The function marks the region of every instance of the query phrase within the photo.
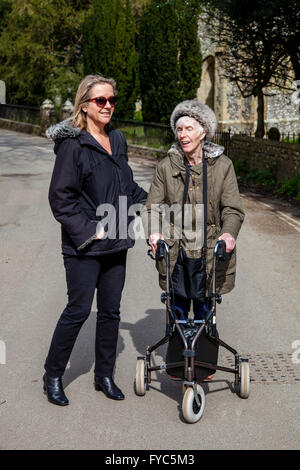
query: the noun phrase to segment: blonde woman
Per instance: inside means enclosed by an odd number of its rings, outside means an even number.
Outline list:
[[[56,326],[45,365],[44,384],[44,391],[51,403],[63,406],[69,403],[63,389],[62,378],[78,334],[81,327],[89,315],[96,290],[97,293],[97,314],[95,356],[95,389],[103,391],[108,398],[121,400],[125,397],[113,380],[120,315],[120,302],[125,279],[127,249],[134,245],[134,240],[128,235],[120,234],[118,221],[121,217],[119,205],[120,196],[127,198],[127,206],[144,201],[148,194],[134,182],[132,172],[128,164],[126,140],[122,132],[113,128],[110,123],[117,101],[116,81],[96,75],[87,75],[80,84],[76,96],[73,120],[69,123],[64,122],[49,128],[46,135],[55,142],[56,159],[49,191],[49,201],[54,216],[61,225],[62,239],[62,247],[68,292],[68,302]],[[106,217],[111,206],[111,220]],[[131,222],[126,213],[125,225]],[[106,221],[101,226],[101,220]]]

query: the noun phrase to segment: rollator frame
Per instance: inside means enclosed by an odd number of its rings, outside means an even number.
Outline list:
[[[212,290],[211,294],[208,294],[208,298],[211,298],[211,307],[207,315],[205,320],[193,320],[188,318],[187,320],[180,320],[175,317],[171,307],[174,297],[170,269],[170,256],[168,244],[163,240],[157,241],[157,253],[163,251],[166,263],[166,272],[167,290],[161,294],[161,300],[166,306],[166,332],[164,337],[152,346],[149,346],[146,351],[146,357],[141,356],[137,359],[145,359],[146,363],[145,371],[146,375],[146,385],[148,390],[151,380],[151,372],[182,367],[184,368],[184,384],[193,386],[197,383],[195,370],[195,366],[210,370],[212,369],[234,374],[235,378],[235,386],[239,386],[239,363],[248,360],[239,358],[237,351],[219,338],[216,333],[216,304],[221,303],[222,299],[221,295],[216,292],[216,268],[217,262],[225,259],[225,244],[224,240],[219,240],[216,244],[213,255]],[[219,346],[223,347],[235,356],[235,367],[231,368],[195,360],[196,351],[195,348],[198,340],[205,327],[207,332],[209,339]],[[158,348],[168,342],[173,333],[175,327],[183,343],[183,361],[171,363],[166,363],[156,366],[151,366],[151,354]],[[202,323],[192,341],[190,348],[183,332],[183,325],[189,325],[194,326]],[[159,258],[152,255],[150,249],[147,254],[154,259],[162,259],[162,254]],[[204,383],[205,379],[200,381]]]

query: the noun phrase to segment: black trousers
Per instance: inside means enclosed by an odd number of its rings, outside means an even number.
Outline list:
[[[50,377],[57,377],[63,375],[70,357],[72,350],[81,327],[90,313],[95,292],[97,288],[97,316],[95,350],[95,374],[100,377],[112,376],[115,363],[120,317],[120,303],[125,280],[127,249],[114,254],[96,257],[81,257],[64,255],[64,263],[66,271],[66,277],[68,292],[68,303],[61,316],[55,329],[45,364],[45,370]]]

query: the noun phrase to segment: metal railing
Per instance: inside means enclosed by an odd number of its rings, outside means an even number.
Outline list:
[[[129,143],[159,148],[167,150],[174,141],[174,135],[169,125],[165,124],[151,123],[117,119],[113,120],[113,124],[121,130],[124,134]],[[214,137],[214,142],[221,145],[226,149],[224,151],[227,156],[230,151],[230,132],[221,132],[217,131]]]
[[[122,131],[129,143],[139,145],[167,150],[170,146],[174,140],[174,136],[172,131],[169,125],[165,124],[153,123],[129,120],[113,119],[112,124]]]
[[[278,131],[278,133],[275,138],[269,137],[268,132],[267,130],[263,138],[267,140],[270,140],[280,142],[294,143],[299,144],[300,142],[300,133],[282,133]],[[244,131],[239,133],[238,134],[238,135],[251,137],[255,138],[255,132],[249,131]]]
[[[123,132],[128,142],[139,145],[167,150],[174,141],[174,136],[169,124],[164,124],[131,120],[113,119],[113,124]],[[41,119],[40,108],[38,107],[8,104],[0,104],[0,117],[10,120],[40,125]],[[229,127],[228,131],[217,131],[214,137],[214,142],[225,147],[224,151],[226,155],[230,155],[230,141],[233,134]],[[279,133],[274,140],[291,143],[300,143],[300,134],[296,133]],[[254,132],[246,132],[239,132],[238,135],[243,135],[251,137],[255,137]],[[53,123],[58,119],[54,109],[52,117]],[[267,132],[263,138],[269,139]]]
[[[214,137],[213,142],[224,147],[224,152],[228,157],[230,154],[230,144],[231,134],[230,130],[228,131],[218,131],[216,132]]]

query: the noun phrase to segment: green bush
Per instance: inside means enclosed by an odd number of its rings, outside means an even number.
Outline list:
[[[276,165],[272,164],[268,165],[263,169],[256,169],[258,168],[249,169],[249,166],[247,160],[237,160],[233,162],[234,168],[237,175],[242,177],[245,181],[266,186],[273,188],[277,185],[276,169]]]
[[[276,166],[274,165],[267,165],[266,168],[262,169],[251,169],[248,173],[246,177],[249,182],[251,182],[259,184],[273,188],[275,187],[277,183],[276,170]]]
[[[137,121],[142,122],[143,120],[142,109],[141,109],[137,111],[135,111],[134,116],[134,120]]]
[[[291,143],[300,144],[300,136],[299,134],[296,138],[286,137],[283,139],[282,138],[282,142],[289,143]]]
[[[292,178],[287,178],[283,181],[278,181],[276,174],[276,164],[267,165],[266,168],[261,170],[256,168],[250,170],[247,160],[235,160],[233,163],[236,174],[242,178],[247,183],[256,184],[262,186],[266,189],[271,191],[275,194],[292,199],[296,201],[300,201],[300,173],[295,174]]]
[[[300,173],[296,173],[292,178],[287,178],[281,183],[279,189],[277,190],[278,194],[294,198],[296,201],[300,201]]]
[[[247,176],[249,170],[248,168],[248,164],[246,160],[237,160],[233,162],[233,167],[234,165],[235,172],[238,176],[242,176],[243,177]]]

